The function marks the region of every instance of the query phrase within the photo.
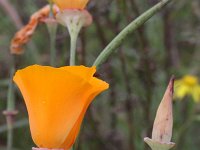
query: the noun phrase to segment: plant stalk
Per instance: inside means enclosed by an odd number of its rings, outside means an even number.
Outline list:
[[[46,19],[45,22],[47,26],[48,31],[50,39],[50,65],[52,66],[56,66],[56,47],[55,49],[56,41],[57,25],[57,23],[54,17],[53,10],[53,3],[50,1],[49,0],[50,8],[49,18]]]
[[[15,106],[14,91],[13,84],[12,80],[14,72],[14,66],[12,66],[10,72],[10,78],[8,90],[7,97],[7,109],[2,113],[6,116],[7,126],[7,150],[11,150],[12,149],[13,141],[13,127],[14,117],[17,113],[16,109],[15,111]]]
[[[76,61],[76,46],[77,42],[78,34],[74,33],[76,34],[71,33],[70,36],[70,66],[74,66]]]
[[[130,34],[138,28],[154,15],[159,11],[172,0],[162,0],[154,6],[145,12],[133,21],[114,38],[105,48],[100,54],[95,61],[93,65],[97,67],[105,61],[121,44],[129,35]]]

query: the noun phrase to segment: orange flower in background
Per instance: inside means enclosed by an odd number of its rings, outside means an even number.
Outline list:
[[[50,11],[50,7],[51,6],[47,5],[45,6],[33,14],[30,19],[27,25],[26,25],[20,30],[16,33],[11,42],[11,44],[10,49],[12,54],[19,54],[23,53],[23,45],[25,45],[31,38],[35,31],[35,30],[39,23],[43,22],[49,15]],[[60,10],[58,8],[55,4],[53,7],[54,15]]]
[[[53,0],[53,1],[59,8],[63,10],[66,9],[84,9],[87,4],[89,0]]]
[[[32,137],[37,146],[41,148],[62,148],[66,150],[70,148],[73,144],[76,138],[78,133],[85,113],[89,105],[95,97],[100,93],[108,88],[109,86],[107,83],[94,77],[93,76],[96,70],[94,66],[90,68],[82,66],[68,66],[59,68],[55,68],[46,66],[33,65],[21,70],[17,71],[14,77],[14,81],[18,86],[21,91],[25,101],[28,110],[30,126]]]

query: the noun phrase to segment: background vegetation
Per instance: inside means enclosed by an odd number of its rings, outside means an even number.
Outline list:
[[[79,137],[75,145],[75,150],[145,150],[150,149],[144,144],[143,138],[147,136],[151,137],[151,130],[156,110],[160,101],[161,100],[170,77],[173,73],[178,78],[188,74],[200,75],[200,0],[175,0],[161,12],[152,18],[129,37],[112,57],[99,68],[97,75],[100,78],[110,83],[110,89],[99,96],[92,104],[87,112]],[[25,48],[24,55],[12,56],[9,49],[11,40],[16,31],[24,24],[28,22],[30,15],[46,4],[45,0],[7,0],[7,6],[3,5],[6,0],[0,0],[0,107],[0,111],[6,110],[9,79],[13,60],[17,69],[33,64],[49,65],[49,42],[47,29],[45,24],[40,24],[35,33],[31,41]],[[93,17],[93,24],[87,28],[82,30],[78,41],[78,63],[90,66],[101,51],[128,23],[140,14],[158,2],[158,0],[91,0],[88,6],[89,11]],[[200,144],[200,103],[194,103],[191,97],[187,96],[183,101],[174,101],[174,126],[173,141],[177,143],[175,150],[199,150]],[[19,112],[15,119],[15,124],[13,144],[16,150],[21,150],[30,149],[34,145],[31,138],[27,120],[27,113],[22,96],[16,88],[15,92],[16,108]],[[56,41],[57,56],[56,61],[57,66],[68,65],[69,53],[69,35],[65,27],[59,26]],[[4,115],[0,115],[0,149],[6,147],[7,136],[6,127],[6,120]]]

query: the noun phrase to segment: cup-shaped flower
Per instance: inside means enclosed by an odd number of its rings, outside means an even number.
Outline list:
[[[53,0],[53,1],[61,10],[68,9],[84,9],[87,4],[89,0]]]
[[[33,139],[36,145],[41,148],[46,148],[50,149],[55,148],[59,148],[67,150],[72,146],[76,138],[78,133],[85,113],[89,105],[96,96],[110,86],[107,83],[92,76],[96,70],[94,66],[90,68],[82,66],[68,66],[59,68],[55,68],[46,66],[33,65],[21,70],[17,71],[14,77],[15,82],[19,88],[24,98],[27,107],[29,118],[31,133]]]

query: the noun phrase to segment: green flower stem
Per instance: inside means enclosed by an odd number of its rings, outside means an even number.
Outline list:
[[[11,124],[8,124],[7,138],[7,150],[11,150],[12,149],[13,139],[13,129]]]
[[[76,48],[78,36],[81,29],[83,25],[84,24],[80,21],[79,23],[79,19],[75,20],[77,19],[74,19],[74,17],[71,18],[73,18],[72,20],[67,26],[69,32],[70,38],[70,66],[74,66],[76,63]]]
[[[54,17],[53,12],[53,2],[50,0],[49,0],[50,10],[49,17],[52,18]]]
[[[10,77],[8,90],[7,99],[7,111],[13,111],[15,108],[14,91],[13,88],[13,79],[12,81],[13,75],[15,70],[13,66],[10,71]]]
[[[67,27],[70,37],[70,66],[74,66],[76,63],[76,46],[79,33],[82,27],[87,25],[87,19],[91,17],[90,16],[87,12],[88,11],[77,10],[73,10],[67,9],[65,10],[60,12],[56,15],[56,19],[58,22],[59,23],[66,27]]]
[[[15,104],[14,93],[14,89],[12,80],[14,72],[14,67],[13,65],[10,71],[10,79],[8,88],[7,99],[7,109],[2,113],[6,116],[7,126],[7,150],[11,150],[12,149],[13,139],[13,119],[15,114],[16,116],[17,112],[15,109]]]
[[[14,72],[14,68],[12,68],[11,71],[9,86],[7,98],[7,111],[13,111],[15,108],[14,93],[13,88],[12,77]],[[8,115],[6,116],[7,122],[7,129],[8,127],[7,136],[7,150],[11,150],[12,149],[13,137],[13,123],[12,118],[13,120],[12,116]]]
[[[52,18],[48,18],[46,21],[46,23],[48,30],[50,38],[50,65],[52,66],[56,66],[56,47],[55,49],[56,39],[57,25],[56,21]]]
[[[56,42],[55,43],[56,35],[57,34],[53,34],[51,35],[50,33],[50,65],[52,66],[56,66],[56,50],[55,46]]]
[[[45,23],[46,23],[50,38],[50,64],[51,66],[55,66],[56,64],[56,47],[55,49],[56,41],[57,25],[57,23],[54,17],[53,10],[53,5],[52,1],[49,1],[50,7],[49,19],[48,17],[45,21]]]
[[[77,42],[78,34],[74,33],[76,34],[71,33],[73,34],[70,34],[70,39],[71,37],[70,44],[70,66],[74,66],[75,65],[76,55],[76,46]]]
[[[98,67],[101,64],[115,51],[128,36],[129,35],[135,30],[143,24],[155,14],[159,11],[167,4],[172,0],[163,0],[145,12],[137,18],[132,22],[116,36],[107,46],[100,54],[95,61],[93,65],[94,66]]]

